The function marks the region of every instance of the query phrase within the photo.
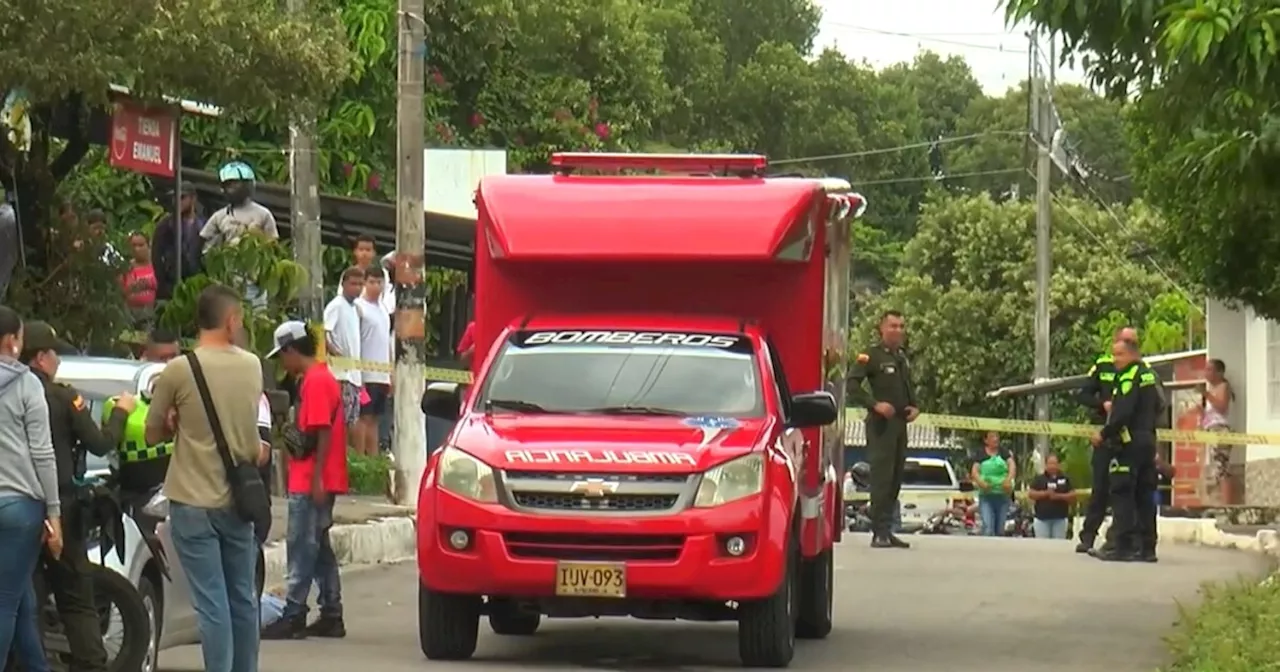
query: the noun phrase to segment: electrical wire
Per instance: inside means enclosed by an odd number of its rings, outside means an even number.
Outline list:
[[[979,171],[951,174],[944,174],[905,178],[895,178],[879,180],[863,181],[851,180],[852,185],[856,187],[891,184],[934,181],[943,181],[971,177],[1019,173],[1025,172],[1025,168],[1012,168],[1006,169]]]
[[[848,30],[894,37],[910,38],[925,42],[930,42],[968,48],[990,50],[1013,55],[1025,56],[1029,52],[1025,49],[1015,49],[1007,48],[1002,45],[981,44],[936,37],[932,35],[947,35],[943,33],[916,33],[893,31],[871,27],[824,20],[824,24]],[[1000,34],[1010,39],[1014,39],[1017,36],[1006,34]],[[967,35],[974,36],[983,35],[979,33],[968,34],[958,33],[962,36]]]
[[[914,149],[926,148],[987,137],[1000,136],[1028,136],[1028,130],[1018,131],[989,131],[959,136],[944,137],[934,140],[876,149],[828,155],[823,155],[777,160],[771,160],[769,165],[781,165],[845,159],[892,153]]]

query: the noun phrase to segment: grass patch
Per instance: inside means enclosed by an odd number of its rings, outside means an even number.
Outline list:
[[[1273,576],[1261,584],[1256,579],[1223,585],[1206,586],[1203,592],[1204,598],[1198,609],[1183,609],[1178,633],[1169,640],[1174,660],[1163,672],[1280,672],[1280,575]]]
[[[389,473],[393,465],[391,459],[384,455],[370,456],[348,452],[349,493],[359,495],[385,495],[389,490]]]

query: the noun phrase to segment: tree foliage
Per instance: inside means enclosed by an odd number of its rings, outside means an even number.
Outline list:
[[[892,286],[863,311],[854,332],[854,348],[865,347],[874,332],[876,317],[890,307],[906,313],[911,354],[919,393],[926,407],[940,411],[984,415],[1012,409],[993,409],[984,392],[1028,380],[1032,367],[1034,324],[1034,204],[1026,201],[995,202],[988,194],[954,196],[939,192],[924,207],[916,236],[906,245],[904,260]],[[1125,320],[1155,313],[1168,287],[1165,279],[1119,253],[1098,246],[1094,233],[1112,225],[1109,214],[1084,199],[1062,196],[1055,207],[1054,263],[1050,294],[1053,376],[1079,374],[1099,350],[1097,322],[1114,310]],[[1117,214],[1125,218],[1143,216],[1141,203]]]
[[[1143,0],[1134,2],[1030,0],[1004,0],[1010,19],[1028,19],[1063,36],[1066,57],[1079,57],[1094,81],[1118,96],[1132,93],[1134,99],[1129,136],[1134,148],[1133,175],[1136,187],[1177,226],[1165,227],[1159,240],[1162,249],[1215,296],[1250,303],[1262,316],[1280,318],[1280,239],[1273,235],[1280,206],[1280,81],[1272,70],[1280,52],[1280,2],[1225,0]]]

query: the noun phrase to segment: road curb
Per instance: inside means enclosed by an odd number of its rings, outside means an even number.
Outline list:
[[[330,530],[330,537],[340,566],[376,564],[402,561],[416,557],[416,530],[414,518],[401,516],[376,519],[366,523],[337,525]],[[283,540],[269,544],[264,550],[266,569],[266,585],[268,589],[283,585],[286,572],[286,546]]]

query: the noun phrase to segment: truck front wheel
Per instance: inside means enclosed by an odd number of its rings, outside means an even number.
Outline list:
[[[831,632],[833,623],[834,564],[833,559],[833,549],[829,548],[817,556],[806,561],[802,561],[798,583],[799,605],[796,623],[796,636],[803,639],[823,639]]]
[[[796,588],[796,564],[793,549],[787,558],[783,578],[776,592],[765,599],[741,603],[739,607],[738,637],[740,657],[744,667],[767,668],[787,668],[794,657],[798,594]]]
[[[436,592],[420,586],[418,603],[420,648],[429,660],[468,660],[474,653],[477,645],[481,600],[479,596],[458,595]]]

